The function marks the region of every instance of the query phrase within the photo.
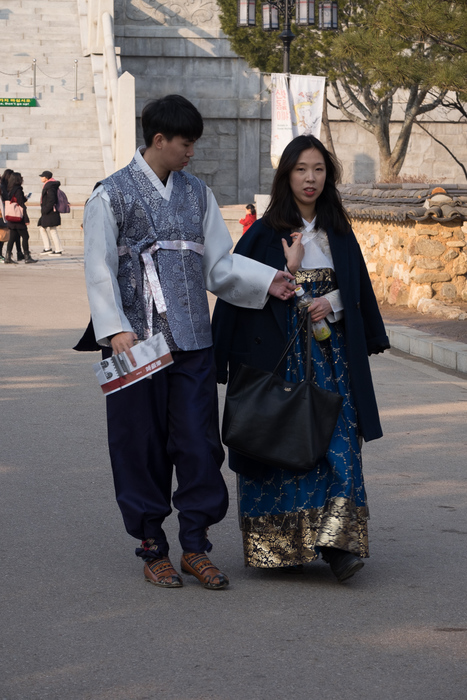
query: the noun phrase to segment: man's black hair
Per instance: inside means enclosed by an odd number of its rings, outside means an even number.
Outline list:
[[[155,134],[160,133],[169,141],[177,135],[192,141],[199,139],[203,132],[203,120],[201,114],[193,104],[185,98],[179,95],[168,95],[162,98],[152,101],[144,107],[141,119],[143,134],[146,146],[151,147]]]

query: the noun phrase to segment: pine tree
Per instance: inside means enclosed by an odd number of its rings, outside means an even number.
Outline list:
[[[328,102],[339,109],[346,118],[370,132],[376,138],[380,159],[380,177],[384,180],[395,179],[403,166],[413,126],[417,119],[440,106],[450,90],[455,90],[460,101],[467,96],[466,70],[467,66],[467,1],[429,0],[352,0],[339,4],[339,30],[321,32],[314,27],[291,26],[296,38],[291,44],[290,64],[292,73],[324,75],[330,88]],[[260,3],[257,3],[257,27],[237,28],[237,0],[218,0],[223,31],[229,38],[234,51],[245,58],[249,65],[265,72],[280,72],[282,68],[282,44],[277,32],[267,33],[261,29]]]

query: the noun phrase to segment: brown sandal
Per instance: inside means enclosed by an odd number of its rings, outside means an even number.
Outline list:
[[[182,572],[195,576],[207,589],[215,590],[222,589],[229,585],[229,580],[227,576],[221,572],[218,568],[214,566],[205,553],[183,553],[181,560],[181,566]]]
[[[168,557],[163,557],[158,559],[153,559],[145,562],[144,574],[147,581],[157,586],[168,588],[177,588],[183,586],[183,582],[180,576],[175,570]]]

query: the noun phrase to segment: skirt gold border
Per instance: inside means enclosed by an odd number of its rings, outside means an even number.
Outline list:
[[[241,520],[245,565],[260,568],[273,568],[289,566],[311,562],[319,557],[316,547],[333,547],[345,550],[361,557],[369,557],[367,520],[369,516],[367,507],[356,507],[350,500],[339,497],[328,502],[325,507],[309,509],[291,513],[249,517],[243,516]]]

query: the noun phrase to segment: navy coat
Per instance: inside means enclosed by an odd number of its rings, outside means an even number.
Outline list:
[[[36,225],[43,227],[43,228],[56,227],[61,225],[61,217],[59,212],[55,208],[58,202],[57,191],[60,185],[60,181],[54,180],[49,180],[43,186],[40,205],[41,205],[41,216]]]
[[[351,384],[358,416],[360,432],[366,442],[381,437],[382,433],[368,359],[368,355],[381,352],[390,347],[389,342],[367,270],[359,245],[353,233],[339,234],[329,230],[328,235],[338,285],[344,306],[344,323]],[[271,296],[262,311],[236,307],[222,300],[217,300],[213,318],[213,332],[216,363],[219,383],[226,383],[229,373],[232,378],[240,363],[270,371],[274,369],[287,342],[286,329],[286,312],[288,303]],[[281,241],[283,237],[291,244],[290,233],[280,234],[262,223],[261,218],[249,229],[236,246],[235,252],[257,260],[278,269],[285,269],[286,262]],[[230,451],[230,467],[242,473],[259,474],[260,469],[243,468],[241,456]],[[285,362],[280,371],[285,371]],[[248,460],[252,467],[256,464]]]

